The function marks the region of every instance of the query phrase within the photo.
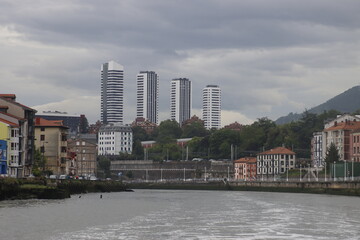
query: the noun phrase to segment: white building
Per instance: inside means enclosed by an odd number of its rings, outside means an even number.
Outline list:
[[[124,70],[123,66],[113,61],[103,64],[101,68],[101,122],[105,124],[118,122],[121,123],[123,122],[123,104],[124,82]]]
[[[218,85],[207,85],[203,90],[203,117],[205,128],[209,129],[214,128],[219,129],[221,126],[221,90]]]
[[[287,148],[279,147],[257,154],[257,178],[271,177],[280,174],[284,173],[289,170],[295,168],[295,153]]]
[[[171,120],[175,120],[181,125],[185,120],[189,119],[191,115],[192,101],[192,89],[191,82],[189,79],[185,78],[180,78],[176,79],[171,80]]]
[[[123,125],[119,123],[111,123],[103,126],[99,129],[98,146],[98,155],[119,155],[119,153],[127,153],[132,154],[133,138],[132,128],[128,125]]]
[[[155,72],[151,71],[141,71],[137,76],[137,117],[141,117],[145,119],[150,121],[150,122],[158,124],[158,111],[159,105],[158,101],[159,97],[158,95],[159,89],[159,81],[158,76]]]
[[[313,135],[311,142],[311,153],[312,165],[315,167],[323,167],[324,163],[323,162],[323,148],[322,150],[323,144],[323,133],[321,132],[314,132]]]

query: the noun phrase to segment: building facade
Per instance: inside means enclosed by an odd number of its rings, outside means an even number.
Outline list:
[[[256,179],[257,169],[256,163],[257,163],[256,157],[244,157],[246,158],[241,158],[237,160],[234,161],[234,176],[235,180],[242,180],[249,181],[254,180]]]
[[[257,177],[261,179],[265,177],[270,178],[276,175],[284,173],[289,170],[295,168],[296,157],[294,152],[284,147],[277,147],[277,148],[262,152],[257,155]]]
[[[171,80],[171,103],[170,101],[171,109],[171,120],[175,120],[176,121],[181,125],[185,120],[189,119],[191,115],[192,101],[192,87],[191,82],[189,79],[185,78],[180,78],[176,79]]]
[[[107,62],[109,63],[104,63],[101,67],[101,121],[103,124],[119,122],[119,123],[123,123],[123,106],[124,84],[124,70],[123,66],[113,61]]]
[[[159,98],[159,80],[158,76],[155,72],[151,71],[141,71],[137,76],[137,118],[143,118],[153,123],[158,124],[158,120]]]
[[[339,155],[339,160],[344,161],[344,160],[349,161],[351,160],[350,149],[351,151],[350,140],[350,136],[353,131],[360,128],[360,121],[351,121],[346,119],[342,122],[334,121],[332,126],[324,129],[323,134],[323,144],[322,148],[323,152],[323,156],[325,156],[328,149],[332,143],[337,147]]]
[[[34,141],[35,137],[34,134],[34,119],[36,110],[32,109],[17,102],[16,101],[16,94],[0,94],[0,109],[1,117],[6,120],[18,125],[17,133],[14,138],[10,136],[10,151],[12,151],[14,159],[12,164],[9,164],[9,168],[11,168],[11,171],[15,171],[17,174],[10,174],[20,178],[30,176],[32,172],[32,168],[34,157]],[[14,133],[15,135],[16,129]]]
[[[15,118],[14,121],[9,121],[2,118],[2,114],[0,112],[0,174],[4,174],[11,177],[16,177],[17,173],[19,154],[19,126]]]
[[[74,175],[88,177],[96,175],[97,165],[97,147],[96,138],[89,138],[85,136],[79,136],[68,141],[68,149],[72,156],[74,156],[74,163],[71,167],[75,168],[74,171]]]
[[[112,123],[107,125],[102,126],[99,130],[98,145],[98,155],[118,155],[121,153],[127,153],[132,154],[133,138],[132,128],[128,125],[124,125],[117,123]]]
[[[40,149],[41,154],[45,157],[45,170],[50,170],[53,174],[58,175],[68,175],[67,162],[68,157],[67,152],[67,143],[68,127],[63,125],[62,121],[51,121],[37,117],[35,120],[35,137],[36,139],[35,144],[38,149]]]
[[[312,166],[317,167],[322,167],[324,166],[323,157],[323,151],[322,146],[323,148],[322,139],[323,135],[322,132],[314,132],[311,141],[311,154]]]
[[[214,128],[218,130],[221,126],[221,90],[218,85],[207,85],[203,90],[203,119],[205,123],[205,128],[210,129]]]
[[[360,162],[360,129],[355,129],[350,135],[350,160],[356,162]]]

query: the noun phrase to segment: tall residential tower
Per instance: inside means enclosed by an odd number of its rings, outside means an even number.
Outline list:
[[[203,90],[203,119],[205,124],[205,128],[209,129],[214,128],[219,129],[221,126],[221,91],[218,85],[207,85]]]
[[[124,81],[124,70],[123,66],[113,61],[103,64],[101,68],[101,121],[103,124],[119,122],[117,123],[123,123],[123,103]]]
[[[176,120],[181,126],[183,122],[184,121],[190,118],[191,113],[192,101],[192,94],[191,81],[188,80],[190,79],[184,78],[180,78],[176,79],[171,80],[171,120]]]
[[[159,97],[159,81],[158,76],[155,72],[151,71],[141,71],[137,76],[137,117],[141,117],[153,123],[158,124],[158,111],[159,105],[158,101]]]

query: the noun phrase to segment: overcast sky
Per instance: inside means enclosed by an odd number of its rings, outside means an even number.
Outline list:
[[[207,84],[218,84],[222,90],[222,125],[236,121],[246,124],[265,116],[274,120],[291,112],[302,112],[360,83],[360,0],[352,0],[185,0],[181,1],[163,0],[115,0],[111,1],[87,0],[80,1],[70,0],[53,1],[45,0],[0,0],[0,76],[2,93],[16,93],[18,101],[39,111],[48,110],[65,111],[72,114],[86,114],[91,124],[100,118],[100,64],[113,60],[123,65],[125,73],[125,103],[124,122],[129,123],[134,120],[136,111],[136,74],[143,69],[158,72],[160,80],[160,121],[170,118],[170,81],[174,78],[185,77],[191,79],[193,86],[193,113],[201,117],[201,91]]]

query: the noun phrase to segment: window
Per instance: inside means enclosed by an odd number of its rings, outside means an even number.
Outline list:
[[[61,137],[61,141],[67,141],[67,135],[63,134]]]
[[[67,151],[66,147],[61,147],[61,152],[66,153],[64,152],[68,152]]]
[[[41,153],[44,153],[45,152],[45,148],[46,147],[42,146],[40,148]]]
[[[45,127],[41,127],[40,129],[41,131],[45,131]]]
[[[45,135],[40,135],[40,139],[41,141],[45,141]]]

